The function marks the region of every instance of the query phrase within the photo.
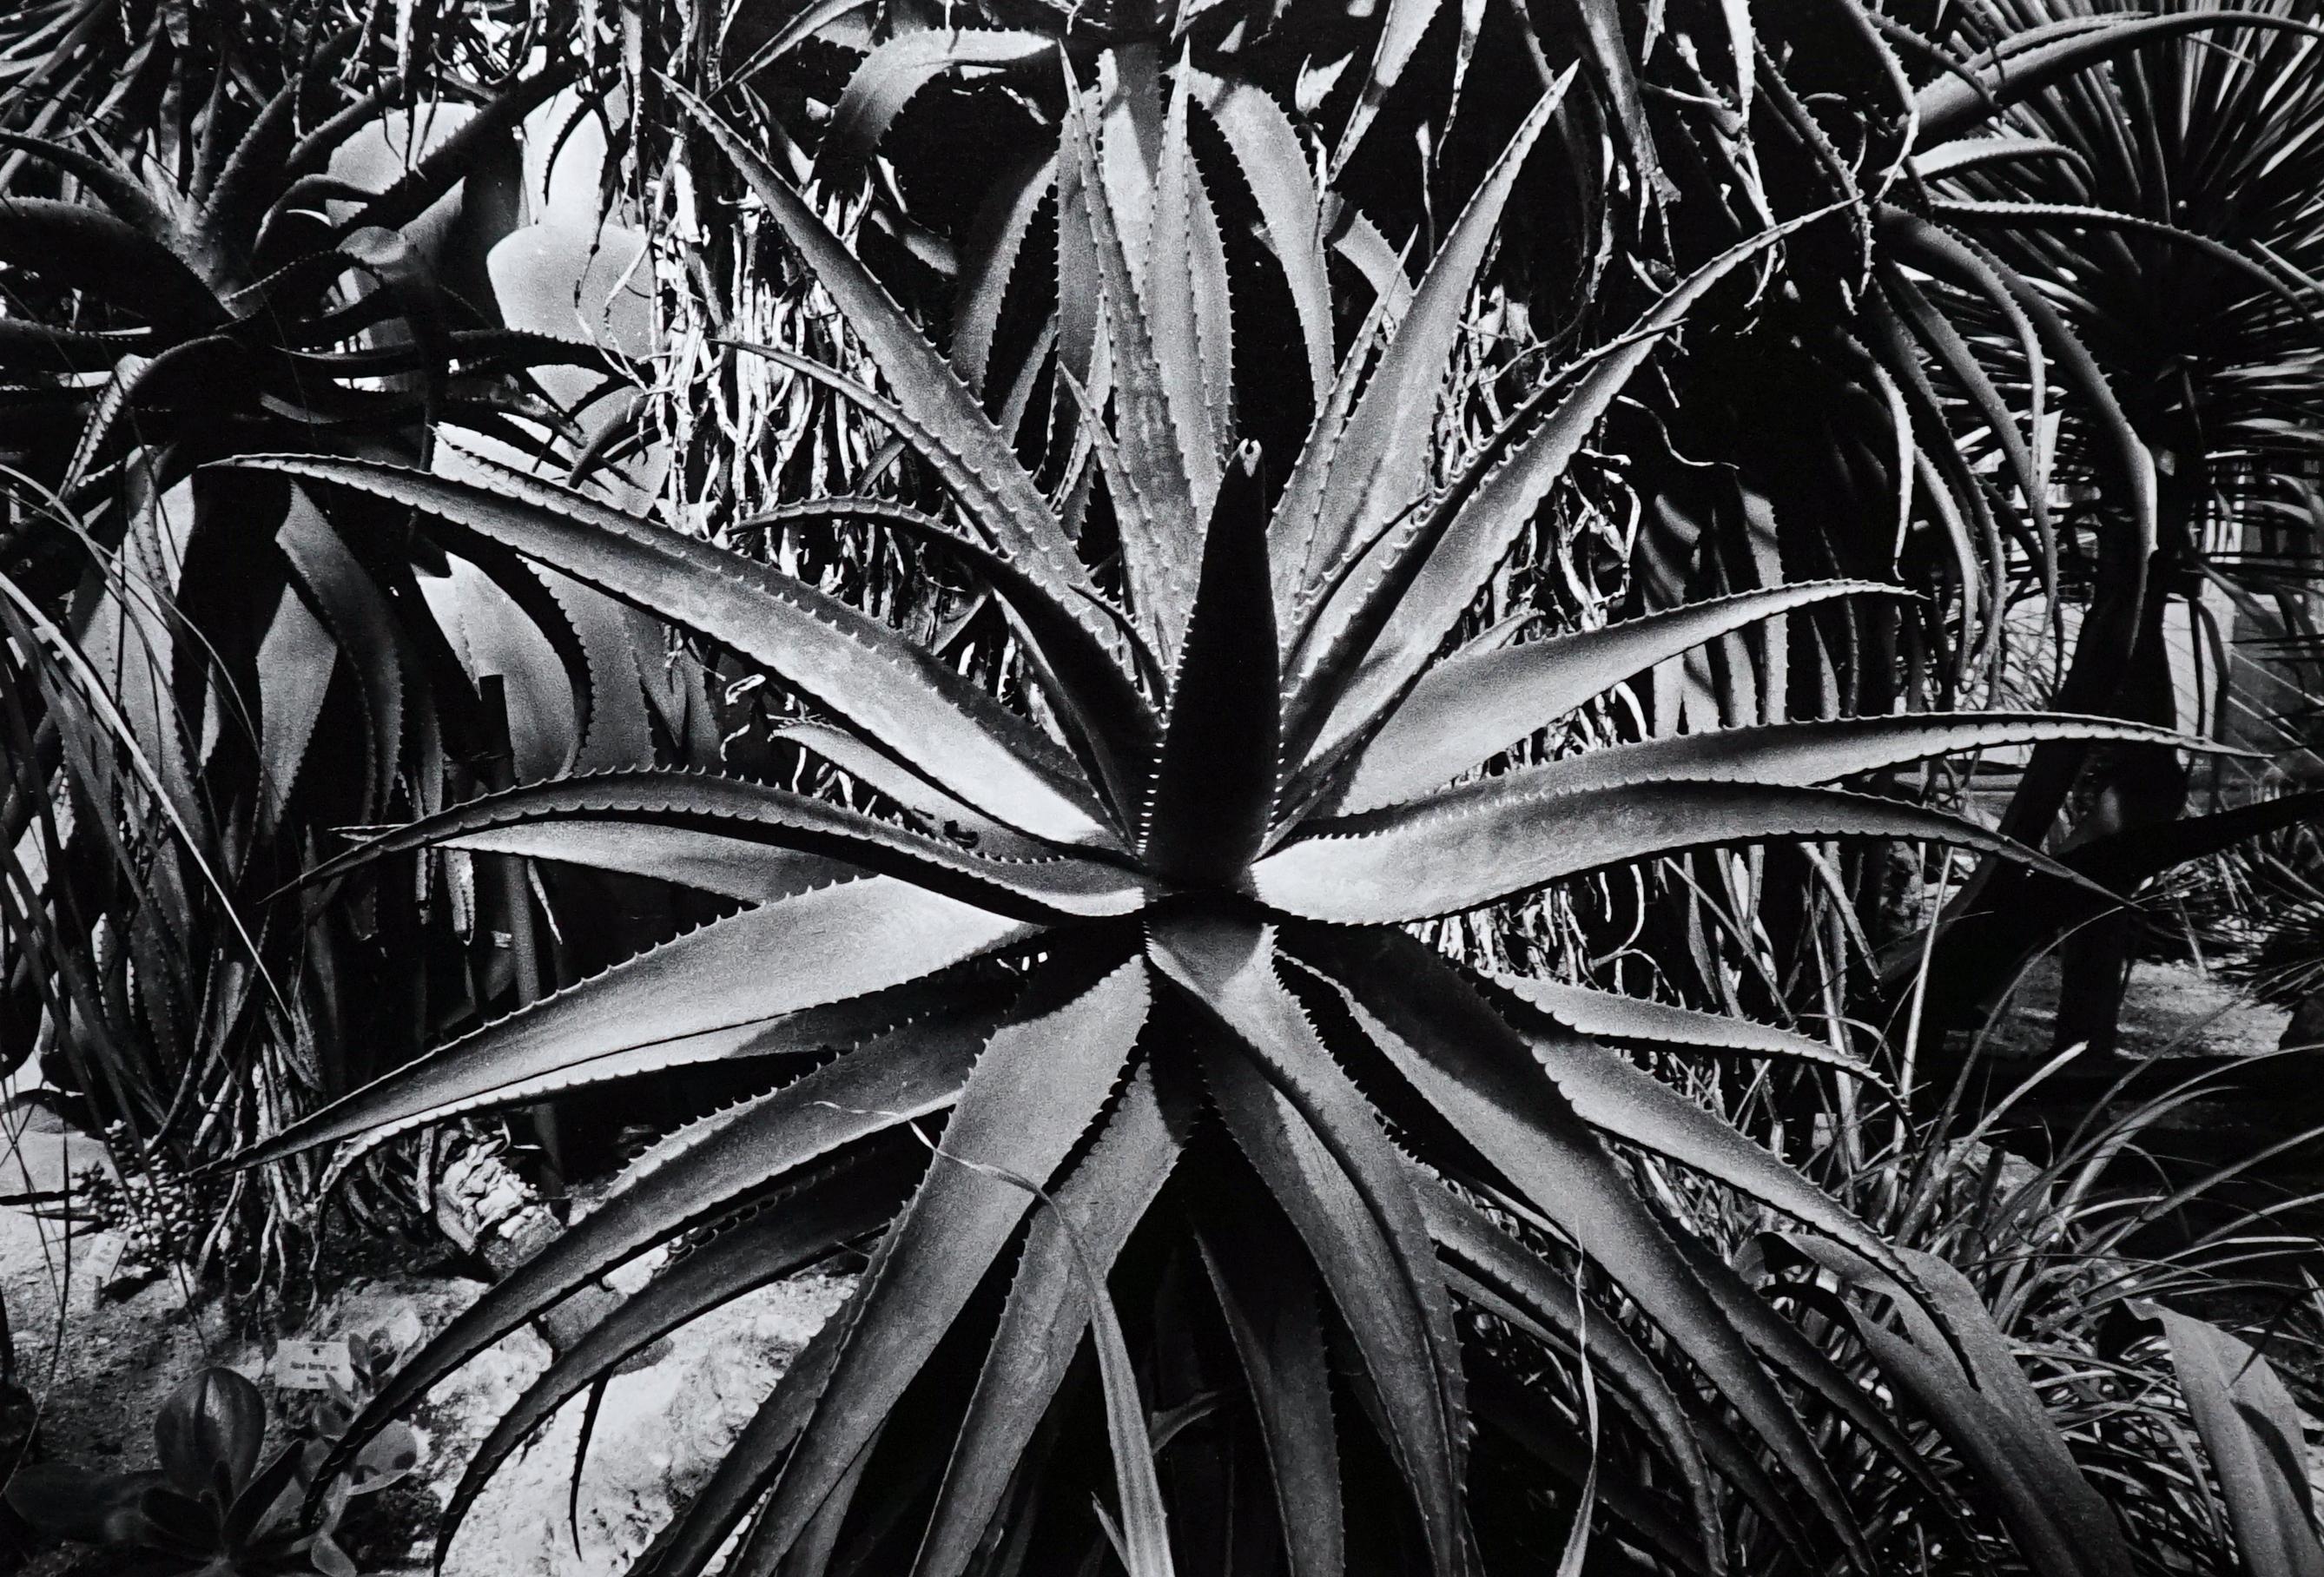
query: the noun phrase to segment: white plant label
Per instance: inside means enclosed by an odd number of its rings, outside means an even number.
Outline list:
[[[280,1389],[325,1392],[335,1385],[350,1390],[355,1383],[354,1361],[346,1340],[320,1342],[282,1341],[274,1351],[273,1380]]]

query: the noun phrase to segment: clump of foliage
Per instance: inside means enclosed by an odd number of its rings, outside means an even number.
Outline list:
[[[266,1405],[256,1385],[232,1370],[199,1370],[173,1390],[153,1419],[157,1467],[114,1473],[65,1463],[32,1463],[18,1470],[5,1487],[8,1504],[36,1528],[53,1536],[102,1548],[123,1577],[198,1574],[202,1577],[266,1577],[301,1572],[353,1577],[356,1568],[331,1536],[348,1496],[362,1481],[342,1479],[324,1498],[319,1519],[299,1516],[318,1456],[298,1443],[285,1443],[263,1460],[267,1427]]]

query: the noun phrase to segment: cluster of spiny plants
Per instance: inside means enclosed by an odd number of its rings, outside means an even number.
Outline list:
[[[1877,1086],[1877,1072],[1829,1041],[1566,982],[1480,970],[1420,940],[1411,927],[1683,850],[1801,840],[1928,840],[2028,864],[2072,889],[2092,884],[2040,852],[1923,806],[1832,785],[1960,750],[2069,738],[2184,742],[2141,724],[2037,714],[1886,715],[1684,732],[1476,775],[1603,691],[1768,620],[1894,586],[1810,580],[1562,633],[1463,619],[1614,405],[1649,369],[1682,380],[1690,314],[1748,300],[1753,270],[1855,215],[1821,206],[1720,251],[1594,349],[1539,375],[1473,451],[1443,466],[1435,421],[1473,286],[1564,82],[1528,112],[1403,300],[1381,299],[1325,373],[1304,434],[1272,447],[1240,426],[1250,396],[1231,348],[1250,324],[1196,155],[1203,78],[1185,66],[1144,78],[1103,63],[1056,84],[1060,295],[1092,309],[1083,356],[1059,349],[1003,402],[980,398],[797,187],[710,108],[685,98],[844,324],[881,389],[776,345],[733,347],[826,390],[895,435],[926,491],[805,497],[750,523],[887,533],[988,586],[1010,638],[1010,679],[999,695],[823,586],[568,486],[479,459],[456,477],[383,461],[286,454],[229,465],[403,506],[444,552],[514,553],[669,622],[770,677],[806,709],[785,742],[855,784],[862,808],[735,774],[621,770],[549,778],[425,816],[314,868],[318,886],[423,846],[650,873],[724,896],[735,911],[450,1043],[267,1139],[254,1164],[341,1143],[340,1164],[421,1125],[602,1084],[742,1064],[775,1085],[662,1140],[586,1215],[401,1368],[349,1433],[347,1450],[481,1350],[611,1268],[685,1237],[693,1246],[546,1371],[477,1452],[443,1534],[533,1430],[653,1342],[748,1290],[843,1254],[869,1256],[849,1301],[803,1351],[638,1569],[740,1571],[1038,1572],[1119,1560],[1132,1572],[1524,1570],[1618,1555],[1715,1571],[1745,1546],[1802,1568],[1981,1563],[1988,1529],[1878,1514],[1842,1491],[1835,1450],[1895,1457],[1904,1487],[1973,1517],[1913,1468],[1918,1446],[1742,1267],[1666,1213],[1655,1176],[1698,1176],[1806,1229],[1895,1397],[1978,1389],[2003,1342],[1940,1264],[1904,1254],[1766,1147],[1631,1059],[1792,1059]],[[2085,1491],[2006,1533],[2060,1571],[2129,1571],[2131,1554],[2101,1496]],[[1120,205],[1097,123],[1118,91],[1148,91],[1142,212]],[[2025,1439],[2084,1483],[2043,1421],[2000,1411],[1969,1473],[1996,1495]],[[1064,463],[1028,470],[1016,440],[1034,411],[1065,425]],[[1310,211],[1268,222],[1286,269],[1322,232]]]

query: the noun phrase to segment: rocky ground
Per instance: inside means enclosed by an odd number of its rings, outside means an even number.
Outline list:
[[[646,1366],[615,1379],[604,1397],[582,1481],[578,1526],[568,1522],[568,1492],[582,1407],[576,1403],[496,1478],[458,1533],[445,1570],[452,1577],[593,1577],[619,1571],[703,1476],[789,1360],[844,1296],[844,1280],[809,1277],[767,1289],[696,1323]],[[164,1279],[123,1297],[102,1292],[124,1244],[111,1231],[71,1236],[21,1208],[0,1207],[0,1291],[14,1340],[17,1373],[38,1404],[40,1448],[48,1457],[128,1469],[151,1462],[152,1414],[177,1380],[205,1362],[236,1366],[268,1385],[276,1378],[261,1344],[230,1336],[214,1305]],[[549,1358],[547,1343],[530,1329],[503,1342],[438,1390],[414,1419],[427,1452],[419,1473],[350,1512],[347,1540],[365,1572],[394,1577],[426,1570],[438,1517],[472,1448]],[[2134,976],[2126,1040],[2137,1056],[2273,1050],[2286,1021],[2187,965],[2145,964]],[[298,1334],[316,1339],[417,1322],[427,1333],[439,1329],[484,1289],[448,1267],[433,1271],[408,1267],[354,1277],[303,1323]],[[0,1195],[52,1190],[100,1156],[91,1142],[38,1122],[0,1149]],[[2055,983],[2030,980],[2007,1033],[2024,1054],[2046,1046]],[[52,1549],[15,1565],[23,1577],[100,1577],[104,1568]]]

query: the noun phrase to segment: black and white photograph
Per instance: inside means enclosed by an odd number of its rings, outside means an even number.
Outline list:
[[[2324,1577],[2324,0],[0,0],[0,1577]]]

